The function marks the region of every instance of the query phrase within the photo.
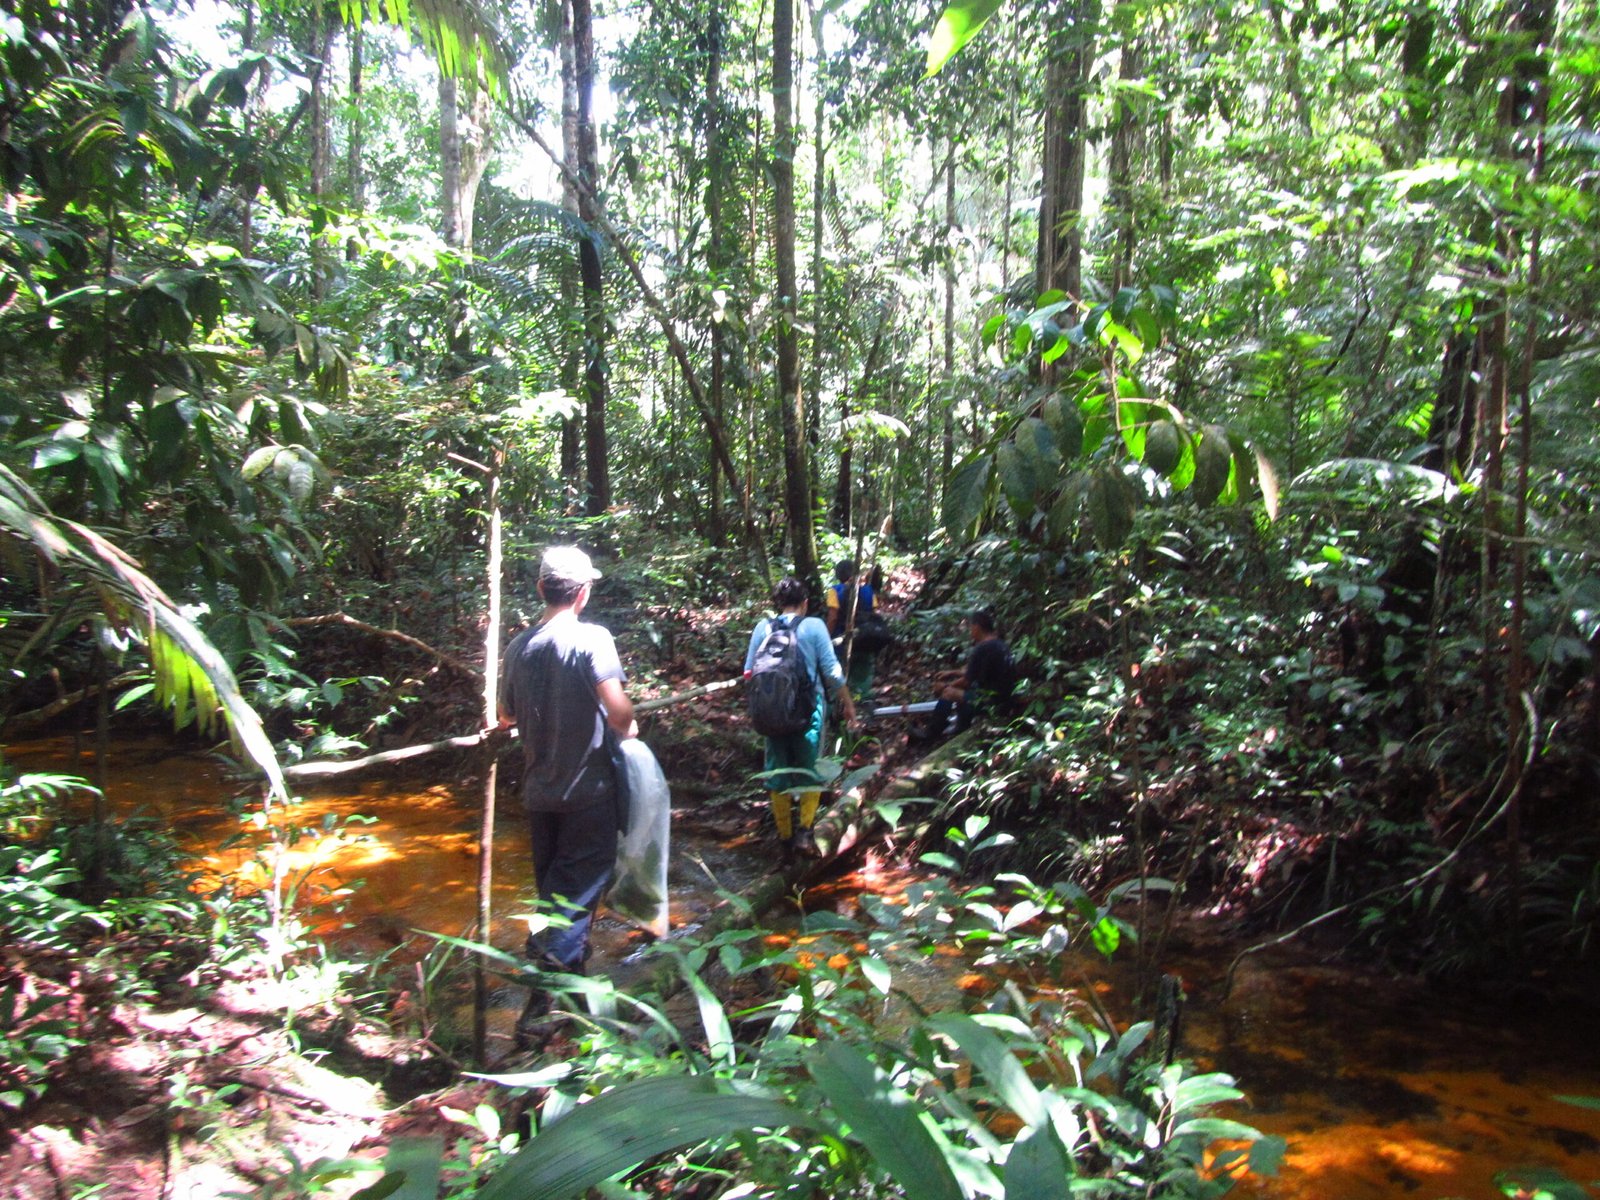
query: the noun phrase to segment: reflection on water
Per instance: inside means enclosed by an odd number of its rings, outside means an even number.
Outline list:
[[[1251,1103],[1238,1117],[1289,1140],[1286,1170],[1277,1180],[1250,1180],[1240,1193],[1261,1200],[1492,1199],[1496,1172],[1523,1165],[1554,1168],[1585,1184],[1600,1180],[1600,1113],[1562,1103],[1558,1095],[1600,1096],[1600,1025],[1595,1010],[1477,1010],[1420,986],[1317,963],[1291,946],[1244,960],[1230,995],[1222,995],[1221,975],[1238,946],[1195,926],[1186,958],[1167,966],[1185,978],[1184,1054],[1237,1076]],[[343,917],[324,920],[322,929],[363,950],[388,950],[418,928],[455,934],[470,930],[476,909],[477,837],[481,784],[410,786],[383,781],[320,789],[293,810],[297,823],[318,829],[293,849],[290,875],[309,893],[345,893]],[[155,742],[118,742],[108,798],[119,814],[143,810],[169,821],[198,868],[214,877],[248,864],[249,848],[219,849],[242,826],[223,800],[234,791],[221,763]],[[675,814],[671,884],[673,929],[696,923],[721,889],[738,891],[770,869],[770,848],[754,843],[741,822],[682,810]],[[495,945],[518,949],[526,927],[514,919],[529,892],[526,836],[515,804],[503,800],[496,832]],[[957,1007],[965,994],[993,984],[956,956],[896,968],[897,980],[930,1009]],[[869,862],[866,868],[808,892],[807,903],[855,916],[855,896],[866,890],[892,897],[912,878]],[[1109,967],[1089,955],[1062,966],[1061,979],[1087,981],[1120,1021],[1130,1020],[1125,964]],[[90,773],[88,758],[73,762],[70,738],[7,747],[7,759],[19,769]],[[602,919],[595,930],[599,957],[617,965],[642,944],[642,936],[618,920]],[[374,818],[371,824],[343,824],[356,813]]]

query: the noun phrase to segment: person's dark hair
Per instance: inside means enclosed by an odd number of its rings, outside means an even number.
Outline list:
[[[553,607],[562,607],[572,604],[586,583],[569,580],[546,577],[540,580],[541,592],[546,603]]]
[[[807,599],[807,590],[803,582],[792,576],[785,576],[776,586],[772,594],[773,604],[780,610],[791,607]]]
[[[834,573],[837,582],[842,584],[850,581],[855,577],[857,569],[854,561],[849,559],[843,559],[836,564]]]
[[[991,633],[996,631],[996,619],[993,610],[988,608],[979,608],[972,611],[969,615],[969,622],[986,632]]]

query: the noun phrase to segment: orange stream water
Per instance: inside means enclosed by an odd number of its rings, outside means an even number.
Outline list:
[[[1237,1194],[1264,1200],[1492,1200],[1503,1195],[1494,1182],[1497,1171],[1520,1166],[1550,1167],[1583,1184],[1600,1187],[1600,1112],[1561,1103],[1560,1095],[1600,1096],[1600,1013],[1595,1008],[1527,1011],[1509,1000],[1500,1011],[1475,1010],[1419,987],[1352,970],[1318,965],[1301,950],[1287,949],[1245,959],[1231,993],[1223,997],[1220,975],[1238,946],[1220,941],[1171,967],[1186,979],[1182,1053],[1235,1076],[1251,1102],[1234,1116],[1289,1141],[1285,1170],[1277,1179],[1247,1179]],[[316,790],[292,812],[302,827],[361,813],[376,821],[306,837],[291,853],[290,877],[306,895],[344,893],[342,915],[321,920],[321,931],[370,951],[398,944],[415,928],[464,935],[474,919],[480,788],[445,784],[406,789],[388,781]],[[243,827],[222,801],[235,790],[220,763],[152,741],[119,740],[107,795],[119,815],[142,811],[168,820],[197,869],[213,878],[250,866],[251,850],[218,846]],[[514,951],[524,932],[515,918],[529,892],[526,834],[513,804],[497,823],[494,944]],[[696,841],[680,819],[674,833],[674,875],[703,873],[725,887],[739,884],[729,873],[759,874],[766,868],[753,848]],[[89,757],[75,758],[70,738],[8,746],[5,757],[17,769],[91,773]],[[1078,964],[1112,1012],[1123,1018],[1124,966],[1108,970],[1087,957]],[[905,879],[868,869],[829,885],[842,909],[859,890],[891,891]],[[640,936],[616,921],[596,930],[602,957],[618,959]],[[695,920],[710,883],[696,892],[674,884],[673,926]],[[948,990],[983,990],[989,983],[952,959]]]

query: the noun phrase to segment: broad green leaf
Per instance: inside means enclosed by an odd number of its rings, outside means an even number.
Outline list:
[[[1120,546],[1132,528],[1135,509],[1135,499],[1132,486],[1119,467],[1109,466],[1096,470],[1088,485],[1087,510],[1091,527],[1097,541],[1103,548],[1110,549]]]
[[[1031,1129],[1014,1142],[1004,1164],[1005,1200],[1045,1200],[1056,1197],[1065,1197],[1070,1193],[1067,1181],[1074,1173],[1072,1159],[1064,1150],[1051,1125],[1046,1124]]]
[[[1146,431],[1143,460],[1146,466],[1163,477],[1170,476],[1182,460],[1186,438],[1173,421],[1162,419],[1152,422]]]
[[[1287,1151],[1287,1143],[1282,1137],[1274,1135],[1260,1136],[1250,1147],[1247,1160],[1250,1170],[1258,1176],[1269,1177],[1276,1176],[1281,1169],[1283,1159]]]
[[[438,1195],[445,1140],[441,1137],[401,1137],[390,1143],[383,1159],[385,1175],[376,1183],[357,1193],[351,1200],[431,1200]]]
[[[1538,1167],[1521,1167],[1499,1173],[1495,1178],[1495,1184],[1505,1196],[1520,1199],[1531,1196],[1535,1200],[1591,1200],[1592,1195],[1588,1189],[1552,1168]]]
[[[943,1149],[924,1123],[917,1100],[899,1089],[859,1048],[840,1041],[818,1046],[807,1058],[807,1066],[834,1111],[848,1125],[850,1134],[867,1148],[875,1165],[884,1170],[907,1196],[920,1200],[961,1200],[962,1192]]]
[[[927,1019],[927,1028],[951,1038],[973,1063],[998,1100],[1027,1125],[1038,1126],[1047,1121],[1048,1113],[1044,1098],[1020,1061],[997,1035],[968,1016],[957,1014],[940,1014]]]
[[[891,967],[882,959],[875,957],[863,957],[858,961],[863,974],[871,986],[886,997],[889,993],[892,981]]]
[[[1091,927],[1090,934],[1094,946],[1106,958],[1112,957],[1120,946],[1121,936],[1121,928],[1113,918],[1100,916]]]
[[[1047,518],[1047,531],[1053,543],[1063,545],[1070,541],[1078,527],[1090,478],[1089,471],[1080,469],[1067,474],[1063,479],[1058,498],[1052,506]]]
[[[990,503],[990,489],[993,478],[995,461],[992,454],[980,452],[969,458],[955,468],[946,483],[944,498],[944,522],[949,535],[958,540],[968,540],[975,532],[978,525],[987,513]]]
[[[1023,451],[1014,440],[1006,440],[997,447],[995,458],[996,468],[1001,486],[1012,509],[1020,517],[1026,519],[1034,510],[1032,498],[1034,487],[1034,477],[1030,464]]]
[[[694,994],[707,1039],[707,1050],[710,1058],[731,1067],[734,1063],[736,1049],[734,1036],[721,1002],[696,971],[689,966],[688,959],[680,959],[683,975]]]
[[[924,79],[933,76],[966,44],[1001,7],[1002,0],[957,0],[949,5],[941,16],[930,40]]]
[[[1070,398],[1057,393],[1050,396],[1042,407],[1043,420],[1052,432],[1059,456],[1066,462],[1081,456],[1083,448],[1084,424],[1076,403]]]
[[[1034,506],[1034,496],[1058,475],[1061,458],[1057,451],[1054,435],[1045,421],[1031,416],[1020,423],[1013,437],[1026,467],[1030,494],[1030,511]]]
[[[1181,1123],[1172,1132],[1172,1137],[1191,1136],[1200,1136],[1210,1140],[1224,1139],[1242,1141],[1253,1141],[1261,1136],[1259,1131],[1246,1124],[1230,1120],[1214,1118],[1199,1118]]]
[[[804,1112],[767,1096],[725,1090],[710,1076],[670,1076],[629,1082],[577,1108],[545,1127],[497,1170],[489,1182],[475,1193],[475,1200],[569,1200],[607,1179],[665,1152],[722,1138],[735,1131],[754,1128],[815,1127],[816,1121]]]
[[[1202,506],[1208,506],[1217,500],[1228,482],[1232,467],[1232,449],[1225,429],[1221,425],[1209,424],[1202,427],[1195,451],[1195,475],[1189,490],[1195,502]]]

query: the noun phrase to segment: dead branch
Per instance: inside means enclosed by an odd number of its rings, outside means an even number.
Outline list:
[[[434,648],[414,637],[397,630],[380,628],[352,617],[342,612],[311,617],[289,618],[277,623],[283,626],[296,628],[341,625],[353,628],[369,634],[404,644],[425,653],[438,661],[475,680],[481,681],[482,673],[480,669],[460,659]]]
[[[634,707],[635,714],[658,710],[691,699],[697,698],[737,686],[743,682],[742,677],[714,682],[682,692],[639,702]]]
[[[475,733],[382,752],[358,759],[342,761],[314,761],[284,767],[285,778],[307,779],[343,775],[379,766],[392,764],[444,750],[473,748],[486,744],[492,735],[490,731],[480,730]]]

